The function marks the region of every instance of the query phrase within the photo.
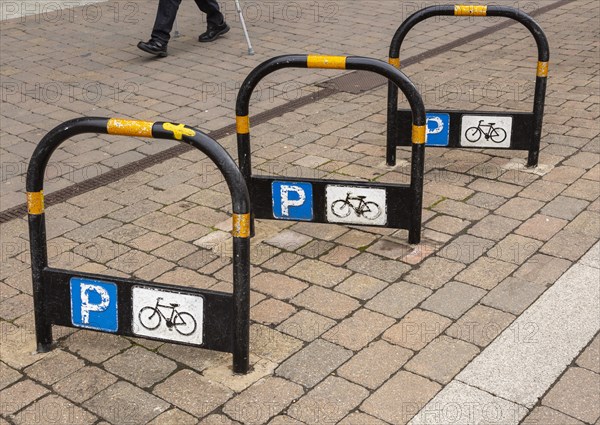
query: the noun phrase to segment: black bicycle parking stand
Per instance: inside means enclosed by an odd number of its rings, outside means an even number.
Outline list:
[[[232,353],[234,373],[247,373],[249,367],[250,225],[249,195],[244,179],[235,162],[217,142],[200,131],[182,124],[85,117],[63,123],[48,133],[36,147],[29,164],[26,183],[31,254],[37,350],[41,352],[50,351],[52,343],[52,324],[134,337],[147,338]],[[174,140],[186,143],[200,150],[212,160],[224,176],[232,198],[233,222],[233,293],[228,293],[66,270],[50,268],[48,264],[43,188],[45,169],[52,154],[64,141],[76,135],[86,133],[98,133]]]
[[[549,50],[548,41],[541,27],[527,14],[515,8],[503,6],[439,5],[425,8],[409,16],[400,26],[393,37],[389,52],[389,63],[400,69],[400,48],[407,34],[415,25],[429,18],[437,16],[473,16],[506,17],[517,21],[524,25],[533,35],[537,44],[538,52],[537,74],[532,112],[474,112],[451,110],[436,110],[427,112],[426,146],[453,148],[471,148],[528,150],[527,167],[536,167],[538,162],[548,72]],[[396,165],[396,146],[407,146],[411,143],[406,136],[410,132],[411,111],[398,109],[398,90],[391,82],[388,86],[388,111],[387,152],[386,156],[388,165]]]
[[[249,188],[252,206],[252,230],[254,225],[254,218],[374,226],[409,229],[409,242],[415,244],[420,242],[421,213],[423,188],[425,127],[426,117],[423,102],[416,88],[404,74],[390,64],[375,59],[360,57],[305,55],[283,55],[263,62],[250,73],[242,84],[237,98],[236,109],[237,139],[240,168]],[[410,185],[268,176],[252,175],[249,115],[249,102],[254,89],[265,76],[283,68],[310,68],[372,71],[385,77],[407,97],[412,111],[412,156]]]

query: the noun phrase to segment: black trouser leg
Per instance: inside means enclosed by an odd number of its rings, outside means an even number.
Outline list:
[[[159,0],[158,8],[154,25],[152,32],[151,37],[160,41],[166,44],[170,39],[170,33],[174,24],[174,23],[181,0]]]
[[[216,0],[195,0],[196,3],[199,9],[207,15],[207,27],[210,28],[216,27],[222,25],[224,22],[224,17],[220,10],[219,5]]]

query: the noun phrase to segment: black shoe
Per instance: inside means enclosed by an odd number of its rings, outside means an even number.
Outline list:
[[[137,45],[138,48],[148,53],[155,55],[159,57],[165,57],[168,55],[167,50],[167,44],[159,41],[155,39],[151,39],[147,42],[140,41]]]
[[[201,42],[209,42],[213,41],[220,36],[228,32],[230,28],[224,21],[221,25],[207,29],[207,31],[199,36],[198,41]]]

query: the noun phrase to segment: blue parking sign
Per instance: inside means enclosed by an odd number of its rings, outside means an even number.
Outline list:
[[[313,220],[313,192],[311,183],[301,182],[296,182],[274,181],[272,184],[272,192],[273,214],[274,218],[279,219],[305,221],[309,221]]]
[[[74,326],[111,332],[116,332],[118,329],[118,317],[117,288],[116,284],[102,281],[72,277],[70,281],[71,309],[71,319]]]
[[[448,146],[449,142],[450,119],[450,115],[446,113],[427,113],[426,146]]]

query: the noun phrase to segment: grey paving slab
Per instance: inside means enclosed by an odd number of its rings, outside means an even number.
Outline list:
[[[537,401],[599,330],[600,326],[597,315],[600,310],[600,270],[583,265],[578,264],[570,269],[484,351],[457,376],[458,380],[525,406],[533,407]],[[529,329],[526,338],[523,333],[517,338],[516,329]]]
[[[500,398],[474,387],[465,384],[461,382],[453,381],[441,391],[410,421],[408,425],[477,425],[490,424],[517,425],[528,412],[525,407]]]

